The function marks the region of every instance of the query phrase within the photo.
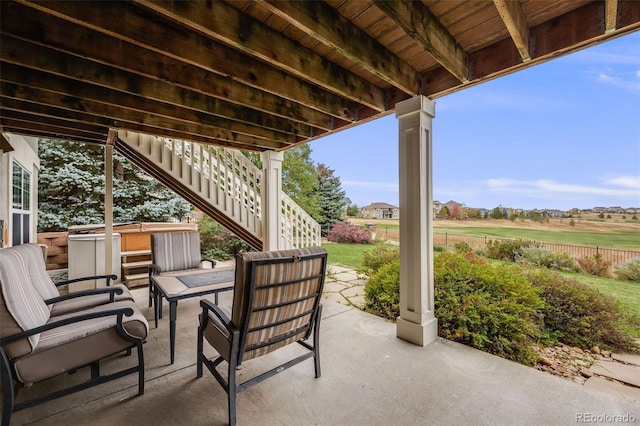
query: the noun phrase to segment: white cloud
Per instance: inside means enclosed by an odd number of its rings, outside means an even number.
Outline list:
[[[527,193],[531,195],[538,193],[546,195],[554,194],[558,194],[606,196],[638,198],[640,194],[637,189],[640,189],[640,177],[623,177],[612,178],[596,186],[591,186],[567,183],[563,183],[542,179],[526,181],[507,178],[487,179],[487,187],[491,190],[495,190],[501,192],[508,192]],[[614,185],[618,187],[609,187],[609,185]],[[621,186],[625,188],[618,188]]]
[[[629,91],[633,93],[640,93],[640,81],[629,79],[629,80],[619,77],[603,73],[599,73],[597,77],[597,81],[601,83],[609,85],[617,88]],[[635,76],[638,77],[640,71],[638,71]]]
[[[619,177],[610,178],[604,181],[605,184],[626,187],[635,189],[640,190],[640,176],[617,176]]]

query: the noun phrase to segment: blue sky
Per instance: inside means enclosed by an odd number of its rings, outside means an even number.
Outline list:
[[[434,199],[443,202],[454,200],[470,207],[558,208],[563,209],[605,206],[640,207],[640,32],[636,32],[546,63],[437,99],[433,131],[433,173]],[[360,207],[379,201],[398,205],[398,158],[397,121],[394,114],[311,142],[313,162],[326,164],[340,179],[347,196]]]

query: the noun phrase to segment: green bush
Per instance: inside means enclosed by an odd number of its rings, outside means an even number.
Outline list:
[[[399,258],[397,258],[388,263],[381,265],[377,270],[370,278],[368,283],[365,288],[365,311],[375,314],[382,317],[394,320],[399,316],[399,275],[400,271]]]
[[[597,253],[593,256],[587,256],[583,258],[577,260],[577,261],[584,272],[592,275],[604,277],[608,276],[610,271],[611,266],[611,262],[603,258],[600,253]]]
[[[205,215],[198,223],[198,229],[200,233],[201,245],[201,249],[204,258],[220,260],[227,260],[232,258],[239,252],[248,250],[249,246],[236,236],[227,230],[218,223]]]
[[[378,244],[374,249],[364,252],[363,257],[363,267],[357,270],[358,272],[363,273],[371,277],[383,266],[397,260],[399,261],[399,250],[397,246],[385,244]]]
[[[470,245],[465,242],[459,242],[454,244],[454,251],[460,253],[469,253],[473,251]]]
[[[515,240],[504,240],[500,241],[496,240],[490,240],[487,244],[486,256],[494,259],[515,262],[518,257],[522,255],[523,250],[528,248],[537,247],[536,243],[532,241],[519,239]]]
[[[544,318],[544,331],[548,343],[553,344],[559,342],[584,349],[588,349],[595,345],[604,348],[618,350],[630,350],[634,348],[633,338],[619,329],[619,324],[626,314],[617,300],[573,279],[563,277],[559,273],[543,269],[531,269],[524,272],[524,276],[539,290],[545,304],[541,311]]]
[[[563,252],[552,252],[546,249],[540,248],[527,248],[522,250],[520,254],[516,256],[516,260],[518,263],[543,267],[554,270],[560,270],[570,272],[580,272],[580,267],[574,258],[568,254]]]
[[[634,258],[620,265],[616,265],[615,271],[616,277],[621,280],[640,282],[640,258]]]
[[[446,338],[531,366],[537,358],[531,346],[541,338],[541,322],[537,312],[543,304],[537,292],[519,272],[517,265],[505,266],[501,265],[495,266],[472,254],[442,253],[435,257],[434,266],[435,290],[435,313],[438,320],[439,335]]]

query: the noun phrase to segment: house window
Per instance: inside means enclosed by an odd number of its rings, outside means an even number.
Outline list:
[[[30,242],[30,220],[31,222],[30,205],[31,189],[30,187],[31,175],[21,166],[17,162],[13,162],[13,177],[12,218],[13,222],[12,229],[12,245],[18,245]]]

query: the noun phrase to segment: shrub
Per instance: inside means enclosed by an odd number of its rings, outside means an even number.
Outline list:
[[[515,262],[517,257],[521,255],[524,249],[538,246],[535,242],[526,240],[519,239],[517,240],[502,240],[504,241],[490,240],[487,244],[487,249],[486,256],[490,258]]]
[[[454,244],[454,251],[458,253],[468,253],[472,252],[472,249],[470,245],[465,242],[459,242]]]
[[[640,282],[640,258],[634,258],[622,264],[616,266],[615,273],[618,279],[622,280]]]
[[[593,256],[587,256],[583,258],[576,260],[579,264],[584,272],[592,275],[604,277],[608,276],[611,266],[611,262],[603,258],[600,253],[597,253]]]
[[[364,228],[354,225],[343,223],[337,223],[327,232],[327,237],[328,241],[342,243],[366,244],[371,243],[371,236],[370,231]]]
[[[227,230],[218,223],[210,218],[205,216],[198,222],[198,229],[200,233],[201,244],[201,248],[204,258],[222,260],[227,260],[232,258],[239,252],[248,250],[249,246],[231,232]]]
[[[399,314],[399,278],[400,268],[399,259],[395,259],[388,263],[381,265],[371,277],[365,288],[365,304],[364,309],[368,312],[373,313],[382,317],[395,320]]]
[[[363,253],[363,267],[357,271],[372,277],[382,266],[399,260],[399,250],[397,246],[385,244],[378,244],[374,248]]]
[[[517,265],[506,266],[502,265],[494,266],[472,254],[442,253],[435,257],[434,267],[435,289],[435,309],[440,336],[531,366],[537,358],[532,346],[541,336],[541,322],[536,312],[543,304],[536,291],[519,272]]]
[[[519,263],[543,267],[554,270],[559,270],[571,272],[580,272],[580,267],[574,258],[569,255],[569,254],[561,252],[552,252],[546,249],[540,248],[527,248],[522,250],[520,254],[516,256],[516,261]]]
[[[631,350],[635,347],[632,337],[620,330],[619,323],[626,315],[617,300],[573,279],[563,277],[559,273],[543,269],[532,269],[525,272],[525,276],[532,284],[541,291],[540,295],[545,300],[545,305],[541,311],[544,317],[544,333],[549,344],[559,342],[589,350],[594,345],[604,348],[618,350]]]

